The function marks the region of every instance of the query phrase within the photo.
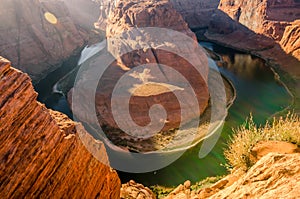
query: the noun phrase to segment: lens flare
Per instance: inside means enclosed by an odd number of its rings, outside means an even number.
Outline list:
[[[58,21],[54,14],[53,14],[49,12],[45,12],[44,15],[45,19],[50,23],[53,24],[57,24]]]

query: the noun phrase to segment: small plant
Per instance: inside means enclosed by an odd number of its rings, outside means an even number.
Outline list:
[[[196,191],[197,191],[203,188],[209,187],[220,180],[226,176],[217,176],[215,177],[208,177],[203,180],[200,181],[195,183],[195,184],[191,186],[191,190]]]
[[[165,197],[175,189],[175,187],[166,187],[158,185],[154,185],[149,188],[155,193],[155,194],[158,199],[164,198]]]
[[[252,115],[242,126],[238,128],[233,130],[234,134],[230,140],[228,144],[228,149],[226,149],[224,153],[226,158],[228,161],[231,168],[241,168],[246,171],[250,167],[255,163],[251,161],[250,156],[251,150],[257,142],[262,141],[268,141],[268,140],[289,142],[300,146],[300,117],[294,114],[288,113],[286,117],[274,118],[272,123],[267,122],[264,126],[258,127],[253,121]]]

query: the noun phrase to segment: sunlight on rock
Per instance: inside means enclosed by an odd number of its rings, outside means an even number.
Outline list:
[[[58,21],[54,14],[53,14],[49,12],[45,12],[44,15],[45,19],[50,23],[53,24],[57,24],[57,20]]]
[[[164,83],[148,82],[144,82],[141,84],[134,84],[134,87],[128,91],[134,96],[146,97],[151,96],[158,95],[169,92],[173,92],[177,90],[183,91],[185,89],[174,85]]]

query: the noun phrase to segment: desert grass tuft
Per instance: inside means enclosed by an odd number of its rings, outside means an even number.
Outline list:
[[[228,147],[225,151],[224,154],[231,168],[240,168],[247,171],[250,167],[255,163],[251,161],[250,156],[251,150],[257,142],[262,141],[268,141],[268,140],[289,142],[300,146],[300,119],[298,115],[289,113],[284,117],[274,118],[272,122],[268,122],[263,126],[258,127],[253,121],[253,117],[251,115],[245,123],[236,129],[233,129],[234,133],[232,137],[228,143]]]

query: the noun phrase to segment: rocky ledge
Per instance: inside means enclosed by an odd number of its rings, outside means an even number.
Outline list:
[[[116,172],[110,168],[104,145],[100,142],[93,139],[85,130],[81,125],[72,121],[66,116],[58,112],[49,110],[43,105],[36,101],[37,94],[34,90],[29,76],[11,67],[10,62],[0,57],[0,133],[0,198],[47,198],[51,196],[51,198],[118,198],[120,193],[120,181]],[[90,153],[82,142],[82,139],[97,148],[96,158]],[[102,163],[97,160],[102,159]]]

